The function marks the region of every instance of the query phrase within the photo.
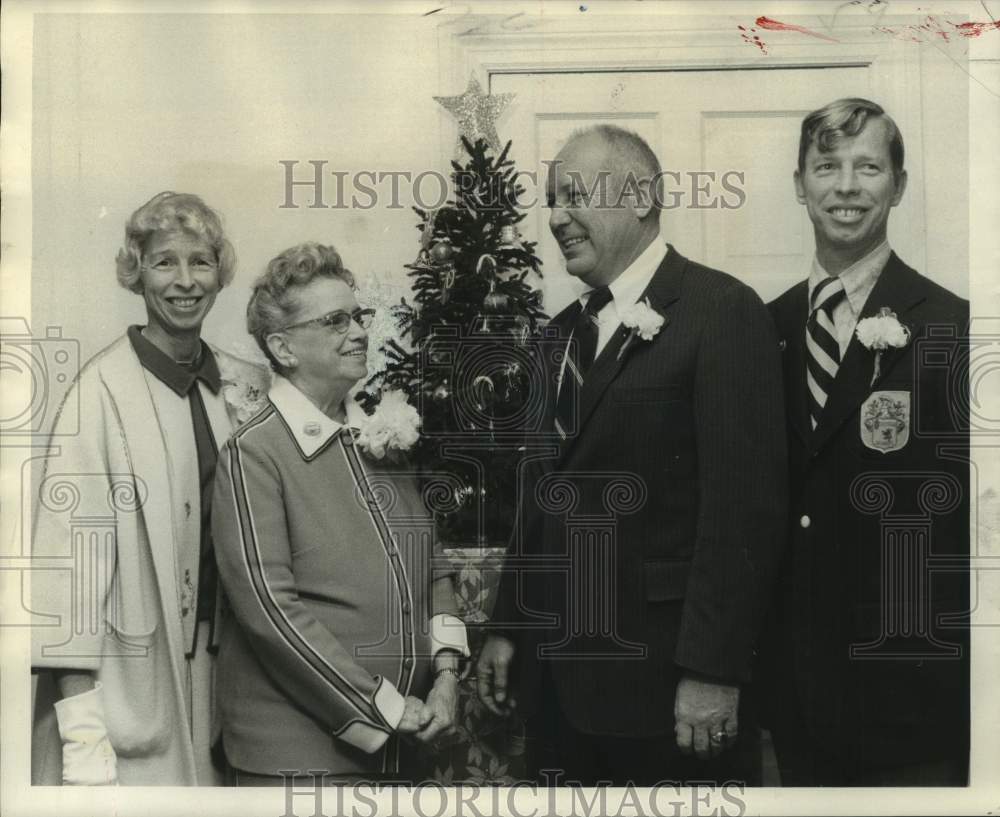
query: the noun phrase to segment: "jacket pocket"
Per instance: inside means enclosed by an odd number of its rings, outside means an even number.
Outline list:
[[[647,602],[654,602],[680,600],[685,597],[691,568],[691,562],[679,560],[648,560],[643,563],[644,583],[644,595]]]
[[[106,726],[111,742],[118,756],[133,758],[151,757],[165,751],[171,740],[171,714],[179,714],[175,708],[176,698],[171,681],[172,674],[165,641],[155,624],[151,631],[140,633],[127,632],[127,627],[117,628],[113,626],[105,641],[107,652],[102,662],[100,677],[104,685]]]
[[[146,656],[152,644],[157,630],[157,623],[153,622],[151,626],[147,625],[133,627],[128,625],[119,626],[118,621],[108,621],[109,632],[106,637],[111,643],[109,655],[118,656]]]

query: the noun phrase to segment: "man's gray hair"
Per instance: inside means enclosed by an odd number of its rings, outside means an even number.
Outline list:
[[[597,124],[581,128],[573,132],[567,141],[568,144],[580,138],[598,136],[608,146],[609,167],[624,185],[628,179],[632,185],[641,180],[648,179],[653,181],[652,199],[651,203],[655,209],[662,209],[662,171],[660,163],[655,153],[645,139],[635,132],[613,124]]]

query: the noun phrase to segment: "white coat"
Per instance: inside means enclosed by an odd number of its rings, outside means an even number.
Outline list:
[[[91,670],[103,684],[103,703],[109,737],[117,755],[119,783],[136,785],[189,785],[197,783],[185,692],[187,667],[181,621],[177,542],[198,541],[201,515],[198,484],[171,484],[170,451],[194,442],[187,398],[178,397],[178,411],[157,413],[144,370],[127,337],[122,337],[90,360],[71,389],[55,426],[50,454],[36,503],[30,607],[35,614],[51,617],[51,625],[33,628],[32,668]],[[217,396],[198,382],[217,447],[221,447],[237,424],[238,405],[248,384],[266,395],[268,374],[261,368],[213,348],[224,384]],[[61,753],[54,711],[40,683],[33,736],[33,784],[58,784],[61,779]],[[79,400],[79,434],[62,436],[65,406]]]

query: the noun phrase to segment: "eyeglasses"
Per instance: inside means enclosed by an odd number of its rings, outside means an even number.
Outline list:
[[[331,328],[342,335],[347,332],[352,322],[357,322],[364,330],[369,328],[376,313],[373,308],[358,308],[350,312],[339,310],[333,311],[319,317],[285,326],[279,332],[313,325]]]

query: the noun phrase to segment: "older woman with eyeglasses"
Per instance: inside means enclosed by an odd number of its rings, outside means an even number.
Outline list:
[[[459,621],[451,571],[434,572],[435,555],[440,552],[431,520],[407,468],[366,452],[356,430],[365,424],[365,415],[348,393],[366,374],[367,332],[373,312],[358,306],[352,276],[333,247],[307,242],[275,257],[254,287],[247,311],[247,326],[276,372],[267,407],[230,440],[220,458],[213,511],[213,529],[220,573],[233,614],[224,623],[217,689],[225,750],[237,785],[282,785],[282,770],[323,775],[326,783],[404,779],[414,774],[413,747],[439,741],[455,731],[459,663],[468,653],[464,625]]]
[[[33,554],[38,564],[73,565],[73,569],[34,572],[31,608],[48,622],[33,628],[33,668],[41,670],[33,745],[33,783],[47,784],[213,785],[223,781],[211,760],[213,667],[218,595],[209,510],[217,450],[238,423],[239,408],[226,399],[230,388],[266,390],[267,371],[207,345],[201,338],[202,325],[221,290],[232,280],[236,258],[218,215],[197,196],[167,191],[155,196],[130,216],[116,266],[119,284],[143,298],[147,318],[87,362],[68,394],[53,431],[53,452],[42,480],[33,536]]]

